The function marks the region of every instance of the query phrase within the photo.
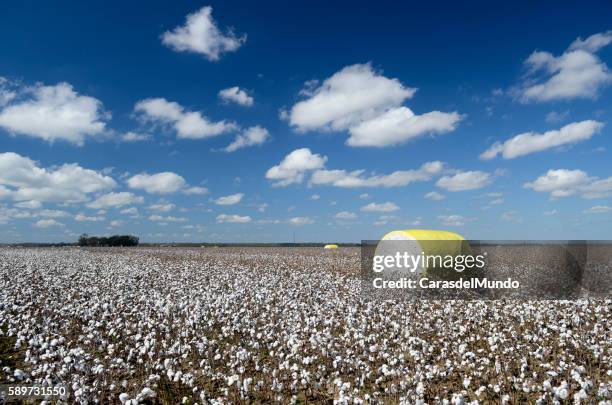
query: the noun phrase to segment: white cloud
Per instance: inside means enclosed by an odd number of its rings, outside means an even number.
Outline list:
[[[608,213],[612,212],[612,207],[599,205],[600,206],[594,206],[584,211],[584,213],[591,214],[599,214]]]
[[[16,97],[17,93],[13,87],[16,87],[16,84],[3,77],[0,76],[0,107],[3,107]]]
[[[113,192],[106,194],[99,197],[95,200],[87,205],[89,208],[96,209],[102,209],[119,207],[132,204],[138,204],[144,202],[144,198],[140,196],[137,196],[132,193],[128,192]]]
[[[228,88],[219,91],[218,95],[223,101],[228,102],[233,102],[240,105],[245,106],[252,106],[254,102],[254,98],[251,96],[249,96],[245,90],[241,89],[237,86],[232,87]]]
[[[442,215],[438,216],[438,218],[442,223],[443,225],[448,226],[462,226],[466,224],[464,223],[470,222],[475,220],[475,218],[471,218],[465,217],[461,215],[454,214],[452,215]]]
[[[132,142],[136,142],[147,141],[151,139],[151,136],[147,134],[138,133],[132,132],[128,132],[120,136],[121,141],[130,143]]]
[[[139,213],[138,209],[134,207],[129,207],[131,208],[126,208],[121,210],[120,213],[126,215],[138,216],[139,214]]]
[[[379,116],[363,122],[349,129],[350,136],[347,141],[347,145],[363,147],[365,146],[382,147],[398,145],[427,134],[439,134],[453,131],[461,119],[461,115],[456,112],[448,113],[434,111],[419,115],[415,115],[409,108],[401,106],[387,111]]]
[[[334,218],[335,217],[336,219],[347,220],[357,219],[357,214],[347,211],[342,211],[335,214]]]
[[[112,220],[109,224],[110,227],[118,227],[122,225],[123,225],[123,221],[119,220]]]
[[[582,49],[586,50],[590,52],[597,52],[602,48],[612,43],[612,31],[607,31],[600,33],[594,34],[590,36],[584,40],[580,37],[575,40],[569,47],[570,50]]]
[[[489,173],[478,171],[465,171],[450,175],[441,177],[436,183],[437,186],[452,192],[471,190],[483,188],[491,183],[491,177]]]
[[[57,218],[66,217],[70,215],[65,211],[59,210],[53,210],[46,209],[35,212],[34,216],[48,217],[53,218]]]
[[[220,223],[247,223],[251,222],[252,218],[250,216],[230,215],[225,214],[221,214],[216,217],[217,222]]]
[[[308,217],[293,217],[288,220],[288,224],[298,226],[311,224],[315,223],[313,222],[315,221]]]
[[[546,122],[551,123],[557,123],[565,121],[566,119],[569,115],[569,110],[566,110],[562,112],[552,111],[546,114],[545,119]]]
[[[312,194],[314,195],[311,195],[310,199],[314,201],[318,200],[320,199],[320,195],[316,194]]]
[[[373,223],[373,225],[377,226],[381,226],[389,224],[391,222],[397,222],[401,219],[397,218],[399,217],[387,215],[381,215],[378,220]]]
[[[324,129],[336,130],[343,130],[365,120],[379,115],[388,109],[399,106],[403,101],[413,96],[417,89],[405,87],[396,79],[390,79],[376,73],[369,64],[356,64],[358,65],[347,66],[324,81],[321,86],[305,93],[311,97],[295,104],[290,111],[290,124],[301,131]]]
[[[102,103],[95,98],[81,95],[75,92],[70,84],[64,82],[53,86],[46,86],[39,84],[21,89],[21,97],[13,97],[0,111],[0,126],[11,133],[17,135],[24,135],[39,138],[49,142],[57,140],[62,140],[79,145],[83,144],[86,137],[102,136],[105,131],[105,122],[109,115],[103,111]]]
[[[186,195],[203,195],[208,193],[208,189],[204,187],[192,186],[194,187],[189,187],[182,190],[182,193]]]
[[[239,203],[242,199],[244,195],[243,193],[237,193],[235,194],[226,196],[218,198],[215,202],[218,205],[233,205]]]
[[[182,217],[168,216],[152,215],[148,217],[149,220],[157,222],[186,222],[187,218]]]
[[[158,204],[153,204],[148,207],[150,210],[160,212],[168,212],[176,208],[176,205],[171,203],[160,203]]]
[[[327,160],[327,157],[314,154],[307,148],[302,148],[293,151],[284,158],[281,163],[269,169],[266,173],[266,179],[274,181],[274,187],[282,187],[302,182],[306,172],[322,168]]]
[[[15,206],[19,208],[32,209],[39,209],[43,206],[42,205],[39,201],[34,200],[30,200],[28,201],[24,201],[14,204]]]
[[[384,203],[370,203],[362,207],[361,206],[361,211],[368,212],[391,212],[399,210],[399,208],[395,203],[391,202],[386,202]]]
[[[553,210],[547,211],[544,212],[543,215],[548,216],[554,216],[558,214],[559,212],[558,210],[554,209]]]
[[[551,198],[566,197],[576,194],[580,188],[591,182],[591,178],[583,170],[551,169],[545,175],[538,177],[535,181],[531,182],[525,183],[523,187],[532,189],[537,192],[543,192],[550,193]]]
[[[374,175],[367,177],[362,176],[364,172],[363,170],[357,170],[349,172],[342,170],[327,170],[321,169],[314,172],[311,177],[310,184],[317,185],[330,185],[343,188],[372,187],[402,187],[414,182],[431,180],[433,176],[441,172],[443,168],[443,163],[438,161],[424,163],[418,170],[396,171],[387,175]]]
[[[444,200],[446,197],[442,194],[435,191],[431,191],[433,192],[429,192],[424,195],[425,198],[428,199],[436,201]]]
[[[136,175],[128,179],[127,183],[131,189],[140,189],[144,190],[148,193],[155,194],[167,194],[176,192],[186,187],[187,183],[183,177],[173,172],[163,172],[151,175],[145,173]]]
[[[172,126],[180,139],[200,139],[212,137],[238,129],[236,124],[222,120],[217,122],[212,122],[199,112],[187,111],[179,104],[175,102],[171,102],[163,98],[150,98],[136,102],[134,109],[136,112],[141,113],[144,120]]]
[[[506,159],[511,159],[529,154],[546,150],[564,145],[570,145],[587,140],[600,131],[604,124],[600,122],[592,120],[584,120],[586,121],[577,122],[566,125],[560,129],[548,131],[542,134],[533,132],[522,133],[502,143],[497,142],[479,156],[481,159],[486,160],[492,159],[500,153]]]
[[[0,186],[4,190],[3,193],[17,201],[24,201],[35,200],[41,202],[55,202],[70,203],[87,201],[88,194],[94,193],[110,189],[116,186],[116,182],[111,178],[89,169],[85,169],[76,164],[66,164],[49,169],[39,167],[36,162],[28,158],[12,152],[0,153]]]
[[[371,196],[367,193],[363,193],[359,195],[359,198],[362,199],[369,199],[370,197]]]
[[[580,38],[574,41],[564,53],[557,57],[548,52],[540,51],[533,52],[524,63],[529,69],[527,79],[516,92],[522,102],[536,101],[547,101],[580,98],[596,98],[600,89],[612,81],[612,76],[606,64],[601,61],[595,54],[600,49],[610,44],[612,40],[612,30],[604,33],[595,34],[584,40]],[[540,77],[534,77],[538,71],[542,73]]]
[[[82,213],[78,213],[73,219],[79,222],[95,222],[104,221],[106,217],[100,216],[87,216]]]
[[[233,142],[223,149],[226,152],[233,152],[239,149],[259,145],[264,143],[271,138],[270,134],[268,130],[260,126],[254,126],[247,129],[242,133],[237,136]]]
[[[589,176],[587,173],[581,170],[557,169],[551,169],[546,174],[539,177],[534,181],[525,183],[524,187],[539,192],[549,193],[551,198],[559,198],[579,195],[583,198],[588,199],[606,198],[612,195],[612,177],[601,179]]]
[[[246,40],[246,35],[238,37],[230,30],[225,34],[218,28],[212,17],[212,7],[207,6],[191,14],[187,15],[185,25],[177,27],[173,30],[164,32],[161,37],[163,44],[178,52],[189,52],[203,54],[209,61],[217,61],[222,53],[236,51]]]
[[[43,220],[40,220],[35,223],[35,226],[39,228],[59,227],[63,227],[65,225],[64,224],[53,219],[47,219]]]
[[[295,104],[287,114],[290,124],[300,132],[317,130],[332,131],[348,130],[350,134],[347,144],[351,146],[370,146],[381,147],[401,144],[413,138],[430,133],[442,133],[454,130],[461,117],[457,112],[447,113],[435,111],[416,116],[409,108],[402,106],[403,102],[413,96],[417,89],[404,86],[399,80],[388,78],[374,71],[370,64],[356,64],[342,69],[327,79],[317,88],[318,82],[308,81],[301,94],[308,98]]]

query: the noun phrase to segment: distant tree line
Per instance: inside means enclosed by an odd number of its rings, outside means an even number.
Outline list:
[[[112,247],[119,246],[123,247],[134,246],[138,246],[139,242],[139,238],[135,236],[131,235],[115,235],[107,237],[101,237],[91,236],[84,234],[79,237],[78,244],[79,246],[98,247]]]

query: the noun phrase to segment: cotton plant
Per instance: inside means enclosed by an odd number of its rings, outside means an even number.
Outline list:
[[[162,248],[115,249],[22,249],[0,248],[0,337],[9,341],[20,358],[19,363],[0,363],[0,382],[68,386],[70,403],[109,403],[134,404],[159,401],[171,394],[177,403],[197,404],[330,402],[339,404],[414,403],[472,404],[481,403],[610,403],[612,399],[612,371],[605,366],[612,363],[612,338],[609,326],[612,301],[594,298],[574,301],[410,301],[378,299],[362,292],[359,250],[343,249],[330,256],[317,249],[260,248],[202,249]]]

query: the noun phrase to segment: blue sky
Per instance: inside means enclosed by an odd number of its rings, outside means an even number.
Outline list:
[[[609,239],[612,220],[612,170],[610,166],[612,99],[612,7],[606,2],[576,3],[564,6],[553,3],[494,5],[472,1],[469,6],[353,2],[333,6],[321,1],[293,7],[283,2],[191,2],[171,3],[79,2],[25,2],[1,3],[0,9],[0,242],[75,240],[78,234],[135,233],[145,241],[291,241],[328,241],[351,242],[378,238],[392,229],[419,228],[450,229],[475,239]]]

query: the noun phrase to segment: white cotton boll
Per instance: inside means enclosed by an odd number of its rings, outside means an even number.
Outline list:
[[[122,393],[119,395],[119,399],[122,404],[124,404],[128,401],[129,397],[130,396],[126,393]]]
[[[13,375],[16,379],[20,381],[25,379],[26,375],[23,371],[19,369],[15,369]]]
[[[154,391],[147,387],[144,387],[141,392],[141,396],[146,399],[147,398],[151,398],[156,396],[156,395]]]

